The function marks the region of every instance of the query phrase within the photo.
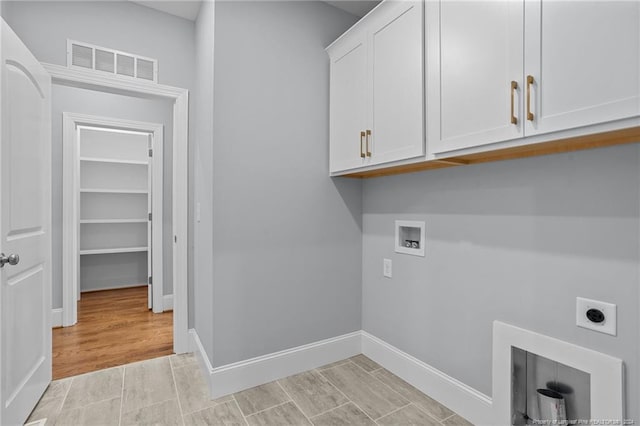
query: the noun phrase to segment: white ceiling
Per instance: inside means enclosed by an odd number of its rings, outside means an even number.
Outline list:
[[[197,17],[203,0],[129,0],[138,4],[179,17],[193,21],[195,21]],[[326,3],[360,17],[364,16],[380,2],[380,0],[335,0],[333,1],[326,1]]]
[[[130,0],[136,3],[144,6],[192,21],[195,21],[198,15],[202,1],[200,0]]]

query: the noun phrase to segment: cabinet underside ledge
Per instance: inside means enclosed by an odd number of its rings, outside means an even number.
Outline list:
[[[465,165],[514,159],[562,153],[640,142],[640,126],[635,127],[550,141],[488,151],[478,153],[440,158],[421,162],[347,174],[342,176],[354,178],[369,178],[410,173],[428,170]]]

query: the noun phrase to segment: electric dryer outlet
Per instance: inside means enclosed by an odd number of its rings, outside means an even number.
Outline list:
[[[576,298],[576,325],[580,327],[615,336],[617,335],[617,307],[615,304],[579,297]]]

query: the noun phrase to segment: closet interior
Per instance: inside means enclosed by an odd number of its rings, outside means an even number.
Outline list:
[[[150,153],[152,142],[152,134],[142,132],[104,128],[79,126],[77,135],[79,158],[78,170],[79,176],[79,257],[79,293],[84,292],[146,285],[151,274],[151,255],[152,167]],[[151,294],[149,294],[149,307],[151,307]]]

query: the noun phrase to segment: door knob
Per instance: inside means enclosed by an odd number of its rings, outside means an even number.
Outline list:
[[[18,264],[20,260],[19,255],[15,254],[12,254],[8,256],[7,257],[4,253],[0,253],[0,268],[5,266],[5,264],[16,265]]]

